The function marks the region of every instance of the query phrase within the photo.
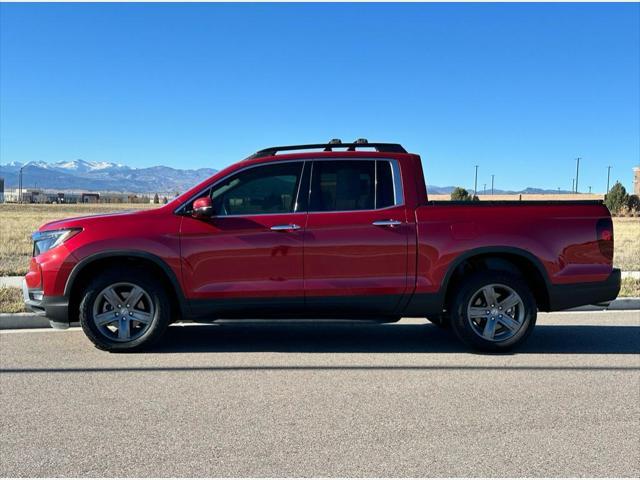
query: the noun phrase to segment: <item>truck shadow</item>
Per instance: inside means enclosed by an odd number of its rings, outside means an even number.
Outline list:
[[[351,323],[291,323],[279,324],[275,321],[267,323],[234,323],[170,327],[163,341],[152,350],[156,353],[195,352],[257,352],[344,353],[461,353],[470,351],[456,339],[453,333],[430,324],[422,325]],[[526,343],[514,353],[607,354],[640,354],[640,326],[544,325],[538,325]]]

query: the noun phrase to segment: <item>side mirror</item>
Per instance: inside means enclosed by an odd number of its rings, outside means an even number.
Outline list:
[[[213,216],[213,207],[211,198],[208,196],[197,198],[193,203],[193,216],[197,218],[205,218]]]

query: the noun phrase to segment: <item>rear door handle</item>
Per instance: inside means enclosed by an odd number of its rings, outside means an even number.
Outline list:
[[[287,224],[283,225],[275,225],[269,228],[273,231],[288,231],[297,230],[301,228],[299,225],[295,224]]]
[[[372,225],[377,226],[392,226],[390,227],[402,225],[401,224],[403,223],[401,221],[393,220],[389,219],[391,220],[379,220],[372,222]]]

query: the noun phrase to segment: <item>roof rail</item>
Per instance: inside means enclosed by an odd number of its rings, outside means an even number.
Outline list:
[[[333,139],[329,142],[325,144],[314,144],[294,145],[270,147],[258,151],[247,158],[250,159],[276,155],[279,152],[302,150],[322,149],[324,151],[333,151],[333,149],[345,149],[348,151],[355,151],[359,148],[374,148],[377,152],[400,153],[408,153],[400,144],[390,143],[370,143],[365,139],[361,138],[352,143],[342,143],[340,139]]]

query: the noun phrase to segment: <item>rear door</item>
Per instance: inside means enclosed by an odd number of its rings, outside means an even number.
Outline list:
[[[304,261],[305,291],[307,309],[310,314],[334,316],[383,315],[393,314],[407,289],[408,235],[406,212],[403,199],[399,166],[395,160],[314,160],[311,171],[309,209],[304,237],[305,250]]]

